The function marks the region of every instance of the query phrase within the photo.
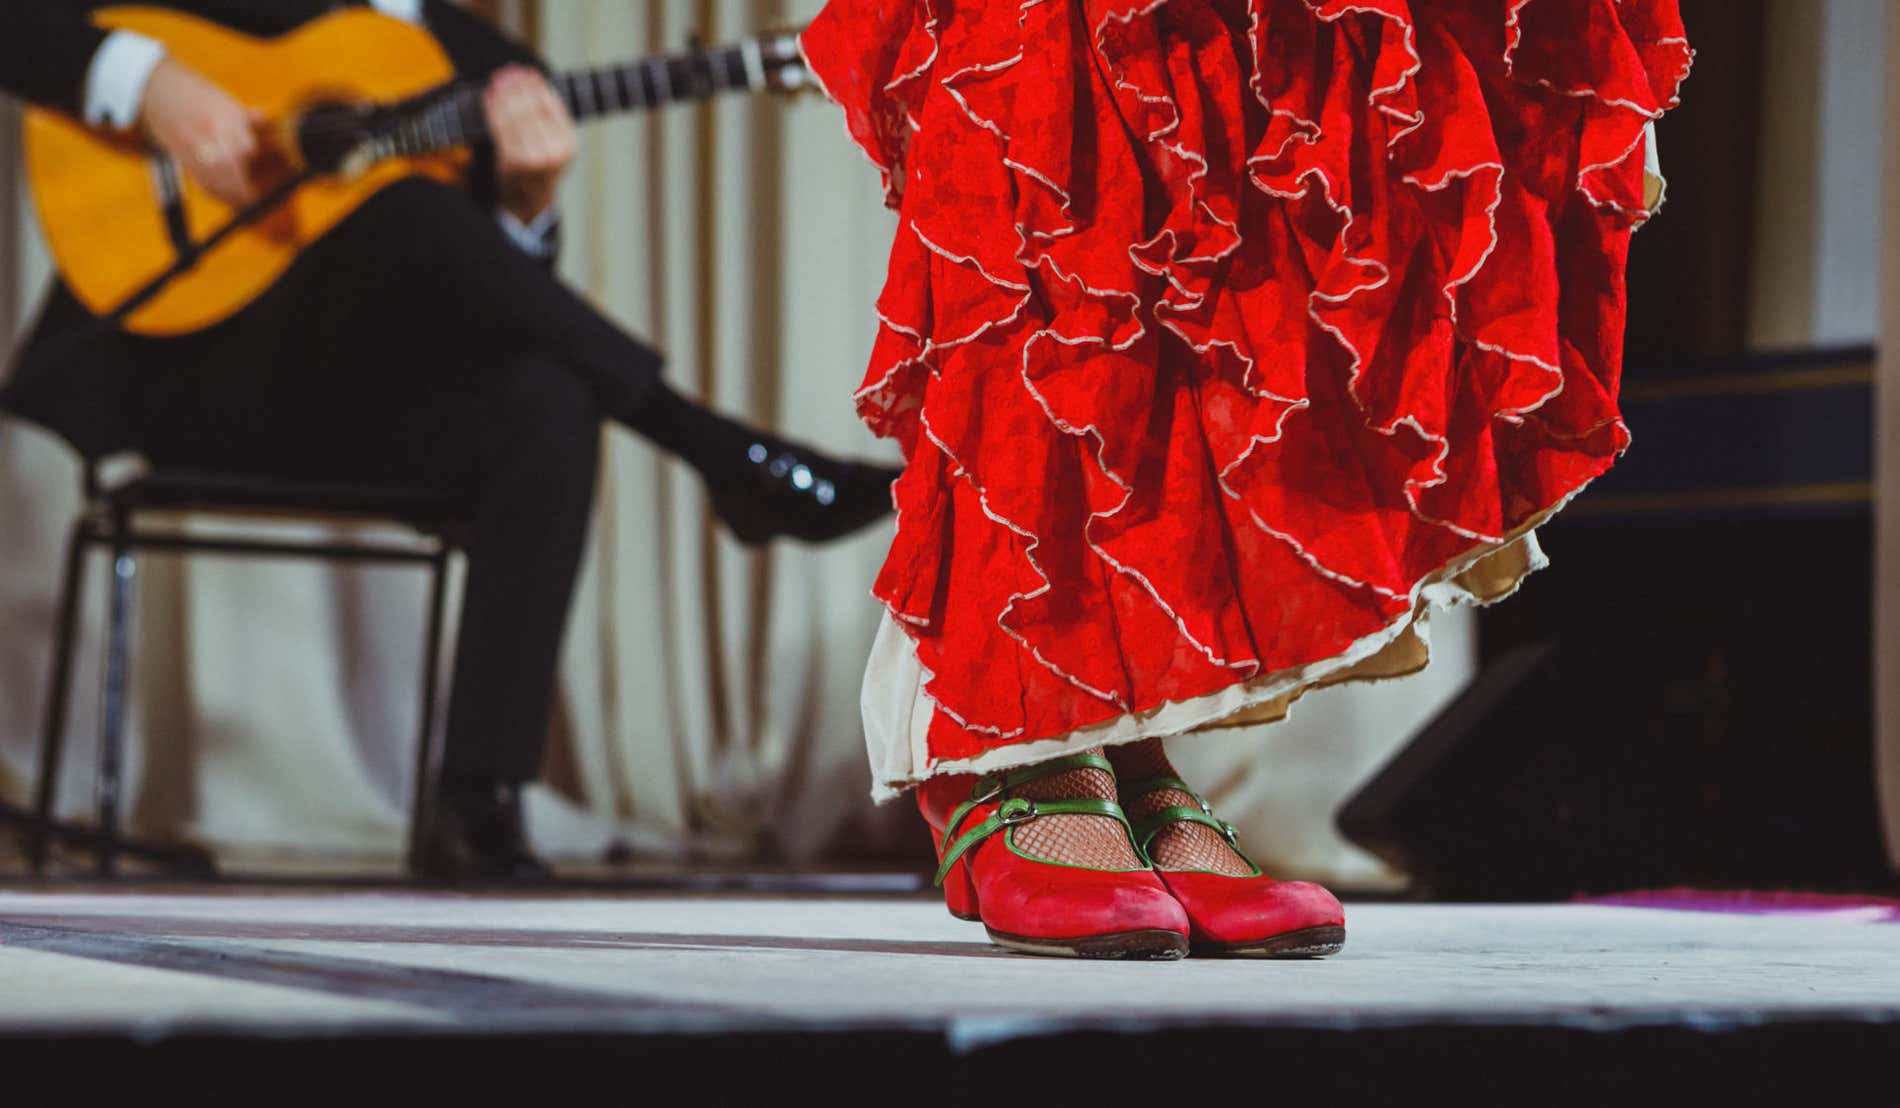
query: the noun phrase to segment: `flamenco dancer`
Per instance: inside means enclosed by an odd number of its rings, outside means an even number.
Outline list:
[[[1546,562],[1533,533],[1630,445],[1617,405],[1629,237],[1661,199],[1650,124],[1674,103],[1692,56],[1673,0],[833,0],[802,38],[807,58],[883,176],[899,221],[870,369],[855,402],[869,427],[901,443],[909,465],[895,487],[899,529],[874,591],[888,611],[864,681],[864,717],[879,798],[912,788],[935,835],[948,908],[1019,951],[1089,957],[1316,956],[1342,948],[1343,909],[1323,887],[1268,878],[1239,851],[1233,831],[1171,767],[1162,739],[1280,718],[1306,689],[1417,672],[1429,660],[1424,625],[1433,606],[1495,603]]]

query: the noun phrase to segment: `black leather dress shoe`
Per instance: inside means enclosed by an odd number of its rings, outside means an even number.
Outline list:
[[[892,512],[891,486],[901,469],[833,459],[811,449],[764,436],[755,436],[745,449],[745,457],[729,469],[727,477],[709,485],[715,513],[740,542],[758,546],[780,536],[817,544],[851,534]]]
[[[425,880],[451,883],[528,884],[545,882],[554,876],[548,866],[534,855],[526,837],[518,785],[502,782],[445,783],[438,794],[428,826],[423,830],[416,860],[417,876]]]

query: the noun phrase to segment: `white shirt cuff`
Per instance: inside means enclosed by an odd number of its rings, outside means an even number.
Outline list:
[[[414,24],[421,24],[423,20],[423,0],[371,0],[372,6],[381,13]]]
[[[84,118],[89,124],[128,129],[138,122],[144,90],[153,71],[166,54],[164,48],[157,40],[126,30],[116,30],[109,34],[95,53],[87,71],[83,109]]]
[[[515,245],[524,252],[537,258],[546,258],[552,255],[554,247],[549,237],[558,219],[557,208],[552,204],[531,221],[525,224],[506,208],[497,209],[497,218],[502,230]]]

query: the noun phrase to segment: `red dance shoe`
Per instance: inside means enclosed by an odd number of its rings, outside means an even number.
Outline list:
[[[1037,779],[1079,769],[1114,770],[1102,757],[1086,753],[974,779],[966,775],[930,779],[919,789],[918,804],[932,830],[941,864],[935,876],[951,913],[961,919],[981,921],[996,944],[1026,953],[1104,959],[1178,959],[1189,950],[1189,920],[1180,903],[1151,868],[1101,869],[1040,859],[1017,848],[1015,829],[1045,816],[1072,814],[1113,817],[1134,835],[1120,807],[1114,801],[1089,798],[1038,800],[1011,795],[1012,790]]]
[[[1192,950],[1197,955],[1274,958],[1322,957],[1339,952],[1345,940],[1344,911],[1338,900],[1325,888],[1309,882],[1279,881],[1267,876],[1237,848],[1233,826],[1215,818],[1208,803],[1176,777],[1153,777],[1122,786],[1118,795],[1127,803],[1152,792],[1178,790],[1194,798],[1198,806],[1169,806],[1135,820],[1132,827],[1136,842],[1146,859],[1155,836],[1168,826],[1185,820],[1213,827],[1253,871],[1250,875],[1231,875],[1208,870],[1169,870],[1155,869],[1192,921]]]

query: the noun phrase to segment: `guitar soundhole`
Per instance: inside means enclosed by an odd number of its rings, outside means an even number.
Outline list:
[[[307,165],[321,172],[334,172],[340,169],[353,152],[373,135],[368,109],[344,103],[319,103],[305,110],[298,122],[296,137],[300,154]]]

